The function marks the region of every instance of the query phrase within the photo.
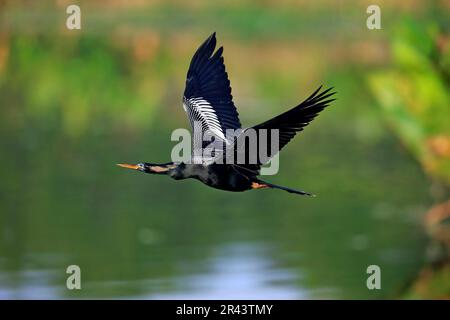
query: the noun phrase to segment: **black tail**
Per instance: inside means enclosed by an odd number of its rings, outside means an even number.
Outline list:
[[[266,182],[259,180],[259,183],[263,184],[261,185],[266,185],[268,189],[269,188],[278,189],[286,191],[290,193],[298,194],[301,195],[305,195],[315,197],[315,195],[301,190],[296,190],[289,188],[281,186],[280,186]]]

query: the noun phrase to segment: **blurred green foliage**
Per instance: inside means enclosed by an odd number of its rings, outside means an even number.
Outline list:
[[[447,191],[450,185],[450,32],[447,24],[440,24],[436,21],[421,25],[411,17],[399,22],[391,38],[392,65],[369,75],[368,82],[382,108],[384,116],[397,136],[435,182],[439,181]],[[448,298],[450,291],[450,270],[449,266],[450,230],[448,226],[450,219],[450,207],[444,203],[433,207],[424,216],[425,226],[431,239],[427,252],[428,263],[418,275],[406,292],[406,298]],[[438,199],[448,197],[448,192],[443,191]]]
[[[369,83],[383,110],[385,116],[398,136],[424,167],[432,176],[445,182],[450,186],[450,39],[448,33],[444,33],[436,23],[420,24],[411,19],[402,22],[392,35],[392,66],[369,76]]]
[[[2,87],[4,95],[21,100],[30,121],[38,122],[39,119],[57,117],[57,123],[52,123],[68,134],[77,136],[87,131],[89,126],[101,126],[102,123],[109,122],[119,113],[123,113],[122,121],[128,121],[138,126],[148,124],[152,110],[159,100],[161,92],[158,88],[157,73],[145,74],[132,66],[125,52],[98,38],[88,37],[51,38],[40,36],[32,38],[18,35],[10,40],[10,57],[6,72],[3,76],[6,81]],[[132,82],[140,85],[132,86]]]

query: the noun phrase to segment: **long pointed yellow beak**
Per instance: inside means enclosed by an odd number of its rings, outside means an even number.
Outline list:
[[[118,164],[116,165],[124,168],[125,168],[137,170],[139,167],[138,165],[126,164]]]

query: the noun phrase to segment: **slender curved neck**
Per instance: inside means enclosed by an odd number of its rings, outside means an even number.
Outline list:
[[[145,163],[145,171],[146,173],[157,174],[167,174],[171,172],[172,170],[176,169],[177,166],[178,165],[172,162],[168,162],[170,163],[160,164]]]

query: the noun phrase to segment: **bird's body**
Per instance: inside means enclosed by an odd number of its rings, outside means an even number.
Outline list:
[[[209,186],[218,189],[229,191],[235,191],[237,192],[251,189],[252,181],[251,177],[245,176],[236,171],[233,165],[210,163],[212,164],[187,164],[183,163],[178,165],[173,169],[168,172],[168,175],[177,180],[191,178],[196,179]]]
[[[235,106],[232,100],[231,89],[222,56],[223,51],[222,47],[215,51],[216,40],[214,32],[199,48],[192,59],[188,72],[183,100],[183,105],[194,131],[193,144],[194,154],[203,154],[207,151],[208,156],[201,161],[195,161],[193,156],[190,163],[178,162],[171,162],[163,164],[140,163],[136,165],[124,164],[118,164],[120,166],[141,171],[147,173],[168,175],[176,180],[192,178],[196,179],[213,188],[237,192],[255,189],[271,188],[284,190],[293,193],[304,195],[312,195],[306,192],[275,185],[259,179],[261,166],[266,163],[274,156],[323,109],[334,99],[327,99],[334,94],[330,89],[320,92],[320,87],[310,97],[297,106],[278,116],[265,122],[250,128],[242,129]],[[269,142],[267,138],[267,131],[274,132],[277,147],[273,150],[273,140]],[[254,134],[255,139],[252,144],[246,142],[246,134]],[[229,154],[236,158],[245,160],[240,162],[227,162]],[[230,130],[237,130],[235,134],[230,136],[226,134]],[[204,135],[208,135],[214,139],[203,139]],[[237,154],[245,156],[240,158]]]

